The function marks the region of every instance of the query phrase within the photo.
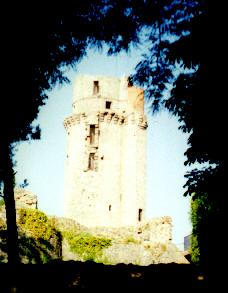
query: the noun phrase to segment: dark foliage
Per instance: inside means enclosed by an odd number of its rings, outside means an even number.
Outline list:
[[[86,48],[91,47],[101,49],[104,43],[108,44],[110,53],[117,53],[121,50],[127,50],[132,41],[137,41],[137,25],[136,16],[131,20],[130,13],[126,6],[129,1],[117,1],[97,0],[93,1],[85,0],[80,0],[76,2],[72,1],[65,3],[60,2],[49,6],[40,2],[9,5],[8,9],[5,7],[3,11],[7,16],[7,20],[5,24],[6,30],[3,40],[5,52],[3,56],[7,56],[4,75],[8,92],[6,98],[1,100],[1,107],[8,116],[7,123],[5,123],[1,115],[1,131],[7,138],[11,142],[17,141],[29,138],[39,138],[39,129],[30,125],[37,116],[40,107],[44,104],[47,97],[47,91],[52,89],[57,84],[61,84],[68,81],[65,75],[66,66],[75,66],[86,54]],[[13,28],[12,32],[9,28]]]
[[[9,148],[11,143],[30,138],[39,138],[40,134],[39,127],[31,124],[37,116],[39,109],[45,102],[47,92],[59,83],[67,82],[64,72],[67,66],[75,66],[86,53],[86,49],[90,47],[101,49],[104,42],[108,45],[110,54],[118,53],[122,49],[127,50],[130,44],[137,44],[142,30],[146,33],[146,39],[149,45],[149,50],[137,67],[137,73],[131,80],[146,88],[146,94],[153,102],[152,107],[155,112],[164,106],[177,116],[181,125],[181,130],[190,134],[186,154],[186,165],[197,163],[209,163],[203,170],[196,169],[187,174],[187,194],[206,195],[216,211],[211,222],[211,229],[207,232],[206,224],[202,225],[203,241],[201,245],[201,254],[205,267],[211,262],[217,265],[220,259],[212,256],[212,250],[218,251],[220,246],[221,228],[225,223],[226,199],[226,163],[225,159],[227,147],[224,137],[226,133],[226,99],[224,67],[226,52],[224,33],[224,5],[216,1],[202,0],[161,0],[157,1],[129,0],[117,1],[105,0],[83,1],[60,3],[49,7],[34,2],[16,5],[9,2],[10,7],[2,10],[6,17],[4,21],[5,30],[1,37],[2,41],[3,85],[5,96],[1,99],[0,132],[0,176],[9,186],[13,184],[13,174],[9,159],[12,155]],[[12,198],[12,188],[3,194],[6,198],[8,193],[12,199],[6,202],[9,208],[9,215],[13,215],[10,222],[14,222],[14,204]],[[172,88],[170,95],[163,95],[170,90],[170,84]]]
[[[145,87],[147,91],[147,96],[152,102],[152,111],[156,111],[165,106],[172,113],[177,116],[180,123],[180,129],[184,132],[189,133],[188,148],[185,153],[186,157],[185,164],[190,166],[196,163],[205,163],[204,168],[197,166],[186,174],[186,183],[187,191],[185,195],[194,195],[193,200],[201,200],[206,207],[197,209],[198,225],[197,233],[199,239],[201,264],[205,270],[213,270],[221,264],[222,260],[220,253],[223,225],[227,223],[226,216],[226,160],[227,144],[224,138],[226,131],[226,107],[225,76],[223,69],[225,62],[224,20],[223,4],[207,0],[197,1],[193,0],[179,1],[153,1],[157,12],[153,17],[153,25],[149,25],[147,17],[144,22],[148,29],[149,38],[151,43],[149,52],[137,66],[138,71],[132,79]],[[172,88],[169,94],[170,83]]]

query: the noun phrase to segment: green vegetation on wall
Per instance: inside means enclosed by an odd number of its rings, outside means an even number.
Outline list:
[[[2,198],[0,198],[0,208],[4,206],[5,204],[4,199]]]
[[[72,230],[68,230],[68,231],[63,232],[63,235],[67,240],[69,244],[71,251],[77,254],[81,260],[86,261],[88,260],[93,261],[99,261],[99,260],[102,256],[102,249],[103,249],[111,245],[111,240],[106,238],[96,237],[88,233],[82,232],[77,232]]]
[[[42,212],[38,210],[26,208],[17,209],[17,221],[19,236],[20,259],[24,263],[46,263],[56,259],[62,259],[62,237],[64,237],[68,243],[71,252],[75,254],[76,258],[81,261],[87,261],[87,260],[99,262],[102,258],[102,249],[103,249],[111,245],[111,240],[106,238],[96,237],[87,232],[75,228],[71,229],[64,228],[59,231],[57,227],[56,219],[50,218]],[[6,245],[6,226],[5,221],[0,219],[0,261],[7,262]]]
[[[55,227],[51,220],[42,212],[38,210],[30,209],[20,209],[18,215],[18,224],[20,228],[21,235],[20,240],[20,249],[22,256],[26,256],[28,262],[37,262],[46,263],[54,259],[61,259],[61,245],[62,239],[61,234]]]
[[[27,208],[29,209],[18,209],[17,214],[17,220],[19,239],[19,246],[21,262],[26,263],[46,263],[52,260],[57,259],[61,259],[62,255],[62,238],[61,234],[55,227],[52,221],[42,212],[38,210]],[[4,220],[0,219],[0,261],[7,262],[6,245],[6,225]]]
[[[192,262],[198,265],[203,265],[205,266],[208,261],[212,261],[208,257],[211,253],[211,247],[213,250],[213,242],[217,241],[215,236],[217,227],[216,226],[216,220],[218,211],[215,202],[210,198],[209,198],[207,193],[198,193],[193,195],[191,202],[191,220],[192,224],[191,247],[190,251],[191,257]]]
[[[55,228],[50,221],[49,221],[47,216],[42,212],[38,210],[23,208],[24,209],[19,209],[18,218],[18,223],[22,230],[26,232],[27,236],[30,236],[36,239],[42,238],[46,240],[50,240],[57,232]]]

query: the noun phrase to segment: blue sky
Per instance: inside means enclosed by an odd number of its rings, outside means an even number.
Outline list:
[[[62,87],[56,87],[52,92],[48,93],[49,97],[45,106],[41,108],[38,119],[42,131],[41,140],[29,142],[24,142],[18,145],[15,158],[17,162],[16,169],[17,173],[16,176],[17,184],[21,184],[26,177],[30,183],[27,189],[38,195],[38,208],[51,215],[63,216],[63,198],[64,168],[66,153],[66,136],[63,121],[67,116],[71,115],[72,95],[72,83],[78,74],[95,74],[121,77],[123,75],[128,75],[132,73],[136,64],[140,59],[141,51],[134,49],[130,55],[125,53],[116,56],[108,57],[104,54],[90,50],[87,55],[77,67],[77,71],[70,70],[67,75],[72,82]],[[184,175],[187,169],[184,165],[184,153],[187,147],[187,135],[178,130],[178,121],[167,112],[162,112],[154,116],[148,113],[147,116],[149,125],[147,133],[148,137],[147,158],[147,218],[167,215],[172,217],[173,223],[173,242],[183,249],[183,238],[191,232],[191,226],[189,218],[189,198],[184,198],[182,195],[184,191],[183,186],[185,182]]]

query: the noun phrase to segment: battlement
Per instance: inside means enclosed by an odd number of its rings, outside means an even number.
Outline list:
[[[98,112],[93,116],[85,114],[86,113],[75,114],[66,118],[64,121],[64,127],[68,130],[73,126],[77,124],[84,123],[89,125],[90,124],[98,124],[101,122],[112,123],[122,125],[122,124],[126,125],[129,123],[136,124],[140,127],[146,129],[148,125],[147,122],[146,116],[140,113],[134,113],[134,112],[127,115],[126,113],[119,114],[112,111],[106,111],[104,112]]]

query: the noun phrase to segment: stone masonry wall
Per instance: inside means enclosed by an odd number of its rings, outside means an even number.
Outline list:
[[[28,208],[37,209],[38,207],[38,203],[37,196],[33,193],[25,189],[21,188],[16,188],[14,192],[15,196],[15,200],[16,208]]]
[[[126,239],[133,239],[137,240],[142,243],[170,243],[172,239],[172,221],[171,217],[167,216],[157,218],[153,218],[149,220],[146,220],[142,222],[135,227],[131,226],[119,227],[120,228],[104,227],[91,227],[88,231],[92,234],[99,237],[109,237],[114,240],[120,241]]]
[[[129,90],[126,78],[121,79],[96,76],[79,76],[75,83],[73,97],[73,115],[65,119],[64,123],[68,136],[68,142],[65,181],[65,216],[74,219],[84,226],[104,226],[117,227],[135,225],[144,219],[145,211],[145,205],[146,131],[147,125],[142,106],[143,102],[141,90]],[[91,145],[90,130],[91,124],[94,128],[95,140]],[[91,153],[93,157],[93,170],[91,170],[89,162]],[[99,87],[98,92],[93,93],[95,84]]]

